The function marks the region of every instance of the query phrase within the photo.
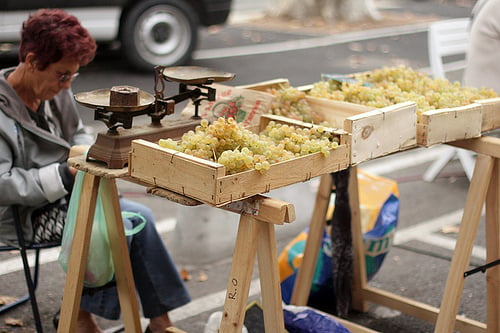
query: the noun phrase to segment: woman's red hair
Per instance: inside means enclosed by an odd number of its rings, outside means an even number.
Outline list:
[[[81,66],[88,64],[95,57],[96,45],[95,40],[91,37],[88,31],[82,26],[77,18],[60,9],[40,9],[34,13],[23,23],[23,27],[21,33],[21,41],[19,51],[19,60],[24,63],[27,55],[30,51],[36,55],[37,65],[39,70],[44,70],[48,65],[59,61],[64,58],[74,59],[79,62]]]

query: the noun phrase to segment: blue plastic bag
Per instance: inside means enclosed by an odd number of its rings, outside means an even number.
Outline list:
[[[333,317],[309,307],[288,305],[284,305],[283,308],[285,327],[288,333],[351,333],[348,329]]]
[[[106,221],[101,197],[100,188],[99,190],[96,205],[88,256],[87,261],[87,266],[84,281],[84,287],[93,288],[103,286],[112,280],[114,276],[114,269],[107,231]],[[82,187],[84,172],[78,171],[76,177],[68,208],[67,216],[62,238],[61,249],[58,259],[58,261],[66,273],[70,256],[72,242],[76,224],[76,220]],[[129,230],[125,228],[125,235],[130,236],[142,230],[145,226],[146,220],[143,216],[137,213],[127,212],[122,212],[122,218],[139,217],[143,222]]]

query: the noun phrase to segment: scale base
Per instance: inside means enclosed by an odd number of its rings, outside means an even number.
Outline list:
[[[161,122],[162,126],[147,125],[139,126],[135,126],[129,129],[119,129],[114,133],[109,132],[102,133],[98,133],[96,141],[90,148],[87,155],[87,161],[97,161],[105,163],[109,169],[119,169],[124,168],[128,165],[130,149],[132,140],[138,139],[142,139],[155,142],[161,139],[171,138],[175,140],[180,139],[183,134],[190,130],[194,130],[196,126],[200,124],[200,119],[182,119],[184,120],[168,121]]]

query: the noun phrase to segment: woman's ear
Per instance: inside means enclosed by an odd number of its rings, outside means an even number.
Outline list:
[[[26,55],[25,62],[28,67],[29,70],[32,71],[38,69],[37,64],[36,58],[34,53],[31,52]]]

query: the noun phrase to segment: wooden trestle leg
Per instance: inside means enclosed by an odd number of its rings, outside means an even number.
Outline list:
[[[67,276],[62,300],[60,318],[58,328],[58,333],[75,332],[83,287],[83,283],[87,264],[87,259],[96,204],[99,184],[99,178],[89,174],[85,174],[83,181],[79,207],[77,215],[77,222],[75,228],[73,240],[67,271]]]
[[[115,271],[118,293],[124,321],[125,333],[138,333],[142,331],[140,323],[138,302],[136,296],[128,249],[124,231],[115,179],[103,178],[91,174],[85,173],[82,188],[74,235],[69,262],[61,309],[60,320],[58,326],[59,333],[75,332],[83,287],[83,283],[87,264],[87,259],[99,186],[101,182],[101,195],[107,223],[107,228]]]
[[[245,312],[255,259],[256,255],[258,259],[259,271],[260,276],[265,332],[276,333],[285,332],[283,312],[281,300],[281,294],[274,225],[292,221],[296,218],[293,205],[274,199],[261,197],[246,203],[255,208],[250,210],[248,206],[244,210],[249,213],[241,212],[231,270],[228,283],[222,321],[220,328],[220,333],[239,333],[243,327]],[[234,211],[230,205],[221,208]]]

